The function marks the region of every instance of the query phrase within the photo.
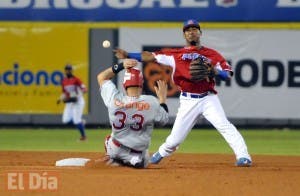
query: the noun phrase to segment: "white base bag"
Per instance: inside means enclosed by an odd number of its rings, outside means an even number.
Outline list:
[[[64,159],[56,161],[55,166],[77,166],[81,167],[85,166],[85,165],[89,160],[90,162],[90,159],[84,158],[68,158]]]

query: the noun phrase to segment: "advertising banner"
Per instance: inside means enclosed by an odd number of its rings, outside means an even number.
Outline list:
[[[286,22],[300,22],[300,0],[253,0],[249,1],[241,0],[88,0],[14,0],[0,0],[0,20],[9,21],[182,21],[193,18],[206,22],[216,21],[223,22]]]
[[[74,69],[74,74],[80,78],[84,84],[88,85],[88,31],[84,28],[80,28],[70,25],[58,25],[54,26],[48,25],[40,25],[29,24],[16,27],[7,27],[0,28],[0,106],[0,113],[20,113],[29,114],[42,113],[53,114],[62,112],[63,106],[56,106],[56,101],[62,92],[61,81],[64,76],[64,67],[68,64],[73,65]]]
[[[220,99],[226,113],[229,118],[245,118],[249,119],[253,118],[272,119],[300,119],[300,113],[299,99],[300,95],[300,58],[299,54],[300,48],[299,40],[300,34],[299,30],[243,30],[232,29],[204,30],[201,39],[201,43],[207,47],[215,49],[221,53],[233,67],[234,75],[230,82],[219,81],[216,88]],[[185,44],[181,29],[139,29],[121,28],[119,36],[120,43],[120,47],[128,51],[137,52],[143,50],[153,51],[155,48],[170,47],[179,47]],[[144,73],[147,80],[144,84],[153,84],[155,79],[162,78],[169,82],[168,104],[170,109],[171,116],[175,116],[179,105],[179,99],[174,97],[176,91],[170,79],[172,72],[168,69],[159,69],[158,65],[148,64],[144,66]],[[151,87],[147,87],[146,90],[151,91]]]

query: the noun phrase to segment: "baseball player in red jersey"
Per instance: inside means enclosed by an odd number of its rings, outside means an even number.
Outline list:
[[[85,104],[83,96],[83,93],[87,92],[87,88],[86,87],[81,81],[78,77],[74,76],[72,72],[73,70],[72,66],[70,65],[66,65],[65,68],[65,76],[61,83],[62,87],[62,94],[58,100],[57,101],[57,105],[61,102],[65,103],[65,106],[62,118],[62,122],[66,124],[74,124],[80,132],[81,136],[79,141],[83,141],[86,140],[86,137],[84,125],[85,124],[83,119],[82,118],[84,106]]]
[[[112,133],[105,139],[105,148],[108,159],[106,160],[108,164],[119,164],[136,168],[144,168],[148,166],[149,162],[149,155],[148,150],[154,125],[156,123],[163,125],[168,122],[168,108],[165,103],[167,94],[167,87],[166,83],[162,81],[158,81],[155,88],[158,99],[151,95],[142,95],[143,76],[141,71],[132,67],[136,65],[138,61],[131,59],[125,59],[123,63],[117,64],[99,73],[97,77],[100,88],[101,97],[108,109],[109,117],[112,128]],[[126,95],[119,91],[111,80],[117,73],[125,68],[127,68],[125,71],[123,85],[126,91]]]
[[[154,153],[150,162],[157,165],[163,158],[172,154],[184,140],[195,124],[200,116],[204,116],[219,132],[230,146],[235,154],[237,166],[251,166],[252,162],[245,143],[244,139],[234,125],[228,121],[215,89],[215,82],[214,77],[218,77],[223,80],[229,80],[233,74],[231,67],[226,61],[222,55],[215,50],[206,47],[201,45],[200,40],[202,33],[199,23],[195,20],[191,19],[183,23],[183,32],[186,43],[185,47],[177,49],[164,49],[153,53],[145,51],[141,53],[128,53],[121,49],[116,49],[115,54],[117,58],[134,58],[138,60],[146,62],[155,61],[160,64],[173,67],[173,79],[175,84],[178,85],[181,91],[180,100],[180,106],[171,133],[160,147],[158,152]],[[201,80],[194,80],[190,72],[190,66],[192,61],[199,58],[208,59],[213,69],[213,77]]]

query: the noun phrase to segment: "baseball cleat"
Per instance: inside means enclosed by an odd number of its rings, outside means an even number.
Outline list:
[[[157,152],[153,154],[150,160],[150,163],[154,164],[158,164],[163,158],[160,154],[161,153]]]
[[[247,158],[239,158],[236,163],[236,166],[241,167],[250,167],[252,164],[251,160]]]
[[[87,139],[87,137],[85,136],[81,136],[79,140],[80,141],[86,141]]]

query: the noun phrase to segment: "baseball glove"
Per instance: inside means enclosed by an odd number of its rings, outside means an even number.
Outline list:
[[[194,81],[200,81],[205,79],[207,80],[210,78],[215,76],[214,68],[212,66],[209,59],[203,56],[200,56],[192,61],[190,64],[189,71],[191,76],[191,80]]]
[[[69,97],[71,98],[66,98],[62,101],[65,103],[73,103],[77,102],[77,97]]]
[[[65,94],[62,94],[59,98],[59,100],[58,98],[56,103],[58,106],[61,102],[66,103],[76,103],[78,101],[77,97],[66,97]]]

